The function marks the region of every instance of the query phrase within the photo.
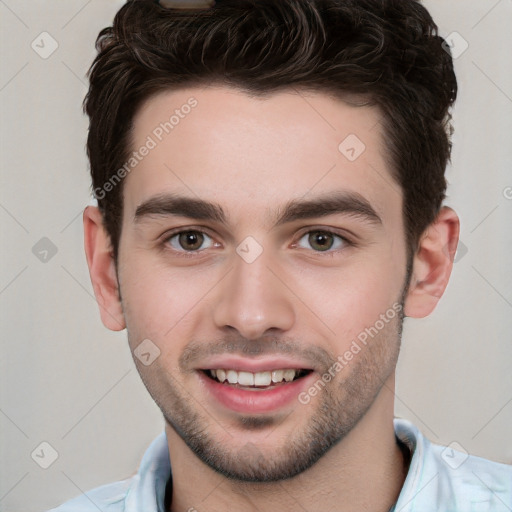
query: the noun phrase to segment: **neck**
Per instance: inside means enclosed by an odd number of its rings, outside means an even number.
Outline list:
[[[242,510],[250,512],[279,510],[283,512],[301,510],[334,510],[341,512],[352,510],[371,510],[377,512],[387,512],[396,503],[407,472],[402,453],[396,442],[393,425],[393,401],[394,377],[390,377],[371,407],[350,433],[327,453],[312,467],[294,478],[272,483],[246,483],[229,480],[210,469],[192,453],[170,426],[166,426],[173,477],[173,495],[171,512],[186,510],[206,510],[210,512],[224,510]],[[201,482],[200,486],[193,482]]]

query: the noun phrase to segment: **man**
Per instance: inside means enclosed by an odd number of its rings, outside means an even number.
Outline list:
[[[165,417],[165,432],[149,447],[136,477],[94,490],[59,507],[57,511],[240,511],[307,510],[436,511],[510,510],[512,506],[512,468],[431,445],[411,423],[393,418],[395,372],[404,317],[422,318],[430,314],[446,289],[458,240],[459,222],[454,210],[442,205],[446,188],[444,173],[450,153],[449,112],[458,92],[452,62],[428,12],[416,0],[230,0],[203,9],[174,9],[149,0],[131,0],[118,12],[113,27],[101,31],[85,108],[90,120],[88,147],[94,192],[99,204],[84,212],[85,246],[90,273],[103,322],[111,330],[127,329],[129,343],[141,378]]]

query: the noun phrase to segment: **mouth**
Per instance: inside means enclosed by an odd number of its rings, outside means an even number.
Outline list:
[[[254,368],[250,371],[231,368],[212,368],[200,369],[197,373],[205,391],[210,399],[209,404],[215,408],[232,413],[248,415],[274,414],[297,405],[298,395],[314,383],[315,373],[313,369],[295,368],[281,368],[271,369],[267,366],[264,370]]]
[[[268,371],[255,372],[241,371],[230,369],[207,369],[202,371],[206,377],[224,385],[235,387],[240,389],[255,390],[262,390],[271,389],[301,379],[313,372],[309,369],[279,369]]]

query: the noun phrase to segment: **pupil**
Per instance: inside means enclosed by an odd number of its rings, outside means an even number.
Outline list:
[[[203,235],[197,232],[187,232],[181,234],[179,238],[180,238],[180,244],[183,249],[191,251],[196,250],[200,248],[204,240]]]
[[[314,232],[316,233],[311,233],[309,237],[309,241],[312,247],[320,251],[325,251],[331,248],[333,244],[333,238],[331,234],[323,232]]]

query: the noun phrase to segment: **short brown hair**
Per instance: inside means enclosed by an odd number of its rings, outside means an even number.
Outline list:
[[[98,54],[89,72],[90,86],[83,107],[90,119],[87,147],[94,190],[104,191],[98,201],[116,260],[121,232],[122,208],[122,185],[111,187],[105,194],[103,187],[127,160],[130,150],[134,116],[142,103],[160,91],[219,82],[259,96],[292,87],[334,94],[341,98],[355,95],[378,107],[383,115],[383,128],[388,150],[388,161],[394,178],[403,191],[406,241],[410,256],[415,251],[420,236],[439,212],[446,190],[445,169],[450,156],[450,108],[456,98],[457,86],[452,60],[428,11],[416,0],[221,0],[210,8],[185,10],[164,8],[153,0],[129,0],[118,12],[112,26],[100,31],[96,45]]]

